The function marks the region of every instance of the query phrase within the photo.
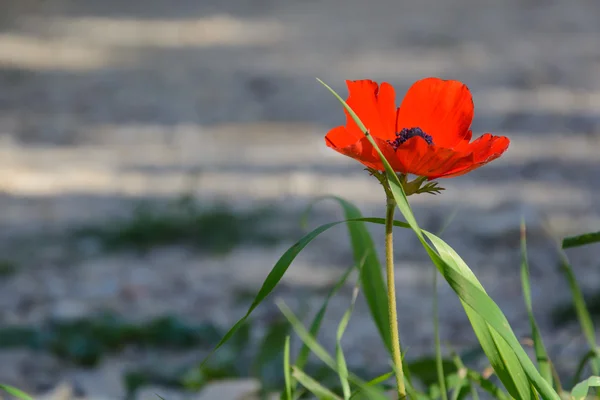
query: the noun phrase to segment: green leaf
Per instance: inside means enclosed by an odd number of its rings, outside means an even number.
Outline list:
[[[319,343],[310,334],[290,309],[282,301],[278,301],[277,304],[279,308],[289,322],[296,333],[303,342],[306,343],[313,353],[330,368],[339,374],[339,370],[335,361]],[[350,372],[348,372],[348,380],[358,387],[373,400],[387,400],[387,398],[382,391],[375,387],[369,386],[360,379]]]
[[[438,383],[437,366],[438,361],[436,357],[423,357],[407,363],[414,377],[418,378],[421,383],[425,386],[429,386]],[[448,374],[454,373],[458,372],[452,361],[447,359],[442,359],[443,370]]]
[[[435,365],[437,373],[438,383],[440,390],[442,400],[448,400],[443,363],[442,353],[441,349],[439,328],[438,305],[437,278],[437,272],[434,270],[433,279],[433,319],[434,333],[435,355],[436,360]],[[460,390],[459,388],[456,392],[457,396]],[[453,400],[457,400],[454,397]]]
[[[319,80],[342,104],[377,152],[385,168],[391,193],[404,217],[439,271],[458,295],[462,303],[483,348],[500,378],[511,394],[518,399],[537,399],[531,385],[533,385],[544,399],[561,399],[558,395],[539,373],[521,346],[504,315],[499,308],[485,292],[472,273],[465,274],[465,269],[470,271],[464,262],[459,258],[464,270],[457,268],[457,261],[448,255],[452,249],[446,244],[434,235],[428,233],[427,237],[431,240],[439,253],[432,249],[425,239],[424,233],[419,226],[412,211],[402,184],[367,129],[356,114],[340,96],[323,82]],[[488,340],[482,341],[481,337],[493,339],[493,344]],[[436,238],[437,246],[432,237]]]
[[[562,248],[565,249],[582,246],[585,245],[600,242],[600,231],[596,232],[592,232],[580,235],[568,237],[564,238],[562,244]]]
[[[284,320],[278,320],[269,326],[260,346],[253,364],[254,374],[262,383],[263,390],[279,389],[281,383],[282,377],[281,365],[283,356],[280,350],[284,348],[290,331],[289,324]]]
[[[581,374],[582,374],[585,367],[589,361],[594,359],[596,357],[596,353],[594,351],[590,350],[583,356],[579,362],[574,375],[573,378],[573,382],[572,386],[575,386],[581,379]]]
[[[285,341],[284,350],[284,359],[283,366],[284,368],[285,396],[284,400],[292,400],[292,390],[291,377],[290,370],[291,372],[290,357],[290,338],[291,337],[287,336]]]
[[[24,392],[20,390],[9,385],[1,384],[0,385],[0,389],[4,390],[5,391],[9,394],[16,397],[17,398],[23,400],[33,400],[33,398]]]
[[[526,226],[524,221],[522,219],[521,226],[521,278],[523,294],[530,323],[532,338],[534,345],[534,349],[540,373],[545,380],[551,385],[553,384],[552,370],[549,357],[547,352],[533,313],[533,309],[531,297],[530,280],[526,239]]]
[[[292,367],[293,371],[293,375],[295,379],[299,382],[319,399],[328,400],[343,400],[338,396],[329,390],[321,385],[315,380],[296,367]]]
[[[391,338],[389,328],[389,320],[387,291],[380,262],[378,258],[375,246],[371,236],[366,226],[362,221],[357,223],[347,225],[354,257],[354,261],[356,265],[364,265],[361,269],[360,280],[361,278],[362,289],[372,317],[385,346],[391,354]],[[357,220],[363,217],[360,211],[356,206],[342,198],[335,196],[325,196],[318,200],[331,199],[335,201],[342,207],[344,214],[345,220]]]
[[[572,400],[585,400],[588,394],[590,387],[600,387],[600,376],[593,376],[579,383],[572,389],[571,396]]]
[[[583,294],[580,288],[571,265],[565,253],[561,248],[557,246],[557,249],[560,260],[560,267],[568,282],[576,313],[581,327],[591,350],[596,354],[590,361],[590,365],[594,374],[596,375],[600,375],[600,351],[597,346],[595,329],[588,309],[585,302]]]
[[[467,369],[467,377],[471,382],[476,384],[495,398],[499,400],[510,400],[510,397],[508,396],[498,387],[491,381],[487,379],[483,378],[481,374],[471,369]]]
[[[347,269],[340,279],[335,283],[329,292],[319,310],[312,321],[309,331],[311,336],[317,337],[330,300],[339,290],[344,285],[354,268],[353,266]],[[295,364],[299,369],[304,369],[310,353],[310,349],[307,344],[303,342],[301,349],[297,358]],[[294,383],[294,388],[296,387]]]
[[[346,329],[352,313],[358,294],[359,290],[358,286],[360,282],[357,282],[357,285],[354,289],[350,307],[345,312],[338,326],[336,336],[336,358],[337,366],[343,393],[344,400],[349,400],[351,393],[350,386],[348,380],[348,370],[347,366],[341,345],[341,340]]]
[[[295,258],[304,248],[309,243],[317,236],[330,228],[339,224],[340,221],[320,226],[305,236],[285,252],[275,265],[266,278],[261,288],[244,316],[239,320],[234,325],[224,336],[210,353],[206,357],[199,366],[202,367],[215,352],[232,337],[235,332],[244,324],[250,315],[265,299],[272,291],[279,282]]]
[[[466,368],[460,356],[454,351],[452,351],[453,355],[453,359],[456,369],[462,374],[466,375],[466,377],[470,382],[475,384],[480,387],[487,392],[491,394],[493,398],[500,400],[510,400],[509,396],[499,388],[490,381],[484,378],[476,371]],[[474,394],[474,399],[477,395],[476,394],[475,385],[472,385],[472,391],[475,395]]]

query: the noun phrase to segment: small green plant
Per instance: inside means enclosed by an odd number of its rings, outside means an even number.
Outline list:
[[[209,348],[217,342],[222,333],[218,328],[211,324],[188,324],[178,318],[169,315],[155,318],[143,323],[132,323],[112,313],[106,313],[96,317],[88,317],[70,321],[48,321],[40,326],[12,326],[0,328],[0,348],[29,348],[35,350],[48,352],[77,365],[89,367],[97,365],[102,359],[104,355],[119,351],[128,346],[181,349],[202,348]]]
[[[18,268],[14,261],[6,260],[0,260],[0,278],[10,276],[14,274],[17,270]]]
[[[400,108],[396,110],[392,86],[365,80],[349,82],[352,94],[347,102],[321,81],[341,102],[348,118],[346,126],[334,128],[326,136],[327,146],[362,163],[384,188],[386,211],[385,218],[365,218],[355,205],[338,197],[329,197],[339,204],[344,214],[344,220],[321,225],[309,232],[285,252],[275,264],[242,318],[214,344],[212,352],[197,366],[168,372],[143,369],[130,371],[124,379],[131,396],[143,384],[156,383],[199,390],[208,380],[250,374],[263,382],[263,398],[274,390],[282,400],[310,398],[333,400],[389,400],[391,392],[396,399],[431,400],[460,400],[470,397],[476,400],[483,396],[500,400],[583,400],[590,396],[598,397],[600,385],[600,349],[591,315],[564,249],[600,242],[600,233],[596,232],[568,238],[557,244],[557,252],[573,301],[573,308],[589,348],[568,383],[560,378],[545,345],[535,316],[531,294],[525,223],[521,225],[520,268],[521,286],[531,334],[532,352],[528,353],[513,331],[506,317],[462,258],[438,235],[420,228],[407,196],[423,193],[438,194],[443,190],[433,179],[462,175],[499,157],[508,148],[509,138],[487,134],[472,142],[470,128],[473,106],[469,90],[461,82],[427,78],[416,83],[409,90]],[[331,289],[308,328],[282,300],[276,302],[284,318],[271,326],[258,346],[250,346],[250,316],[274,290],[298,254],[321,234],[339,225],[346,225],[355,262]],[[397,227],[415,235],[434,266],[433,315],[434,336],[432,357],[412,361],[406,358],[399,335],[394,274],[393,232]],[[66,354],[86,363],[98,360],[81,351],[86,340],[95,353],[99,349],[114,349],[134,339],[149,345],[173,341],[184,347],[200,342],[198,326],[189,328],[172,319],[162,319],[138,329],[126,324],[105,332],[104,325],[76,322],[60,329],[40,332],[26,328],[17,328],[0,339],[0,343],[37,343],[62,356]],[[102,230],[81,233],[100,238],[108,247],[133,246],[143,248],[184,238],[216,247],[223,241],[230,245],[246,235],[231,227],[239,225],[221,214],[207,217],[189,204],[166,217],[143,209],[130,221]],[[364,296],[381,341],[369,345],[382,347],[389,352],[390,365],[380,373],[349,365],[343,347],[343,338],[359,294]],[[457,353],[448,344],[446,353],[441,344],[438,320],[436,280],[442,277],[459,299],[479,342],[479,348],[467,353]],[[337,328],[335,348],[332,353],[317,341],[331,299],[351,278],[355,279],[352,298]],[[385,228],[385,279],[375,246],[367,227],[369,223]],[[483,369],[471,362],[482,353],[488,362]],[[12,387],[0,387],[23,400],[30,398]],[[299,351],[293,352],[292,331],[300,341]],[[395,211],[400,211],[405,221],[394,220]],[[318,365],[308,362],[311,354],[319,361]],[[224,229],[221,239],[214,229]],[[584,378],[587,367],[593,375]],[[408,174],[418,175],[410,182]],[[246,221],[240,226],[252,226]]]
[[[469,90],[459,82],[428,78],[414,84],[398,111],[393,104],[393,89],[385,83],[380,87],[372,81],[349,81],[352,105],[347,103],[325,84],[344,106],[348,119],[346,127],[334,128],[326,137],[328,146],[363,163],[383,186],[387,201],[386,218],[364,218],[355,206],[343,199],[334,198],[342,207],[346,219],[317,227],[284,253],[268,275],[244,316],[225,334],[213,352],[226,344],[277,285],[297,255],[319,235],[340,224],[347,224],[356,265],[341,278],[308,329],[285,303],[278,301],[278,306],[301,341],[302,348],[294,360],[290,351],[290,337],[283,344],[284,385],[280,390],[282,400],[298,399],[309,393],[320,399],[387,399],[391,387],[397,398],[457,400],[470,396],[476,400],[482,392],[496,399],[543,400],[584,399],[589,389],[600,386],[600,351],[596,343],[596,334],[582,295],[566,256],[559,245],[558,254],[573,297],[575,310],[591,350],[584,356],[568,393],[559,378],[544,345],[533,311],[531,296],[524,223],[521,235],[521,281],[531,329],[531,338],[536,359],[534,363],[512,330],[505,316],[461,257],[439,236],[421,229],[406,196],[425,192],[435,194],[443,189],[433,183],[422,186],[425,180],[461,175],[500,156],[508,146],[508,139],[487,134],[472,143],[469,129],[472,107]],[[437,308],[434,307],[435,357],[426,364],[425,372],[407,361],[401,351],[396,314],[392,231],[396,226],[414,233],[440,275],[458,296],[490,367],[481,372],[467,365],[464,357],[453,352],[451,361],[443,358],[437,322]],[[373,319],[392,361],[389,372],[373,377],[360,376],[348,369],[341,343],[342,336],[349,321],[354,299],[338,328],[335,354],[331,355],[316,339],[330,298],[355,269],[358,277],[354,298],[362,288]],[[373,242],[366,227],[367,223],[384,225],[386,234],[386,286]],[[312,375],[304,369],[310,352],[338,376],[338,384],[332,385]],[[600,241],[599,234],[587,234],[563,241],[562,247],[571,247]],[[587,363],[595,376],[582,380],[580,374]],[[406,222],[393,220],[396,208],[400,211]],[[421,176],[409,183],[407,176],[409,172]],[[357,114],[365,118],[368,129]],[[434,305],[438,297],[434,291]]]
[[[253,211],[240,212],[224,207],[206,209],[202,208],[189,196],[185,196],[180,199],[161,206],[141,202],[130,217],[115,219],[99,225],[91,225],[78,228],[73,233],[74,239],[96,239],[105,249],[112,250],[131,249],[145,251],[153,247],[176,244],[185,244],[216,253],[225,253],[242,244],[258,244],[264,246],[270,246],[285,238],[285,234],[269,231],[269,223],[275,218],[274,211],[266,208]]]

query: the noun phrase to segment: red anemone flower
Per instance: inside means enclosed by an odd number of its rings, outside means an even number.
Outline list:
[[[499,157],[509,146],[509,138],[488,133],[471,142],[472,133],[470,126],[475,112],[470,90],[461,82],[436,78],[425,78],[414,83],[407,92],[399,108],[395,107],[395,91],[391,85],[385,82],[380,85],[370,80],[346,81],[349,91],[348,104],[367,128],[380,149],[395,171],[404,174],[411,174],[432,179],[459,176],[486,164]],[[325,138],[327,145],[340,153],[353,158],[372,169],[383,171],[384,167],[377,152],[347,112],[346,126],[339,126],[329,131]]]

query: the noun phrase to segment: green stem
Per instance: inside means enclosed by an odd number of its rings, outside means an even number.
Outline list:
[[[399,336],[396,305],[396,296],[394,274],[393,243],[393,229],[394,213],[396,205],[394,198],[388,197],[387,201],[386,212],[385,234],[386,260],[387,283],[388,293],[388,302],[390,329],[392,345],[392,351],[394,367],[397,383],[398,399],[406,399],[406,393]]]

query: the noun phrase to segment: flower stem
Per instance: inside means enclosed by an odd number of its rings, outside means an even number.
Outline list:
[[[385,231],[386,266],[387,278],[388,300],[389,318],[394,368],[397,382],[398,399],[406,399],[406,393],[399,336],[397,317],[395,284],[394,271],[393,246],[393,228],[394,214],[396,203],[394,199],[388,196],[386,208]]]

